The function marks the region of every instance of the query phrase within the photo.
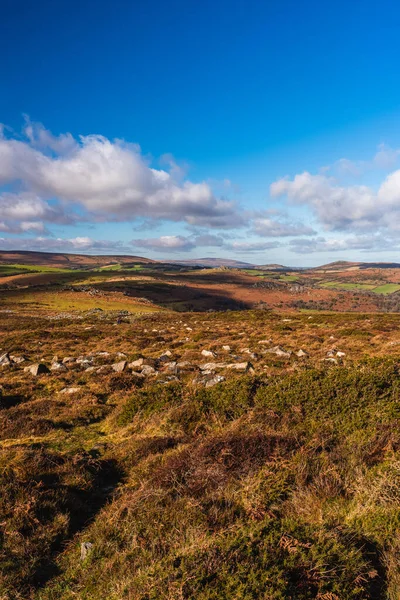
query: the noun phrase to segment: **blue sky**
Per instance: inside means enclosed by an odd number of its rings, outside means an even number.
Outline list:
[[[59,250],[74,252],[143,254],[158,259],[222,256],[258,263],[277,262],[292,265],[313,265],[336,260],[400,260],[400,84],[398,76],[400,8],[393,2],[240,1],[166,2],[79,0],[38,1],[2,0],[0,31],[0,121],[3,125],[0,140],[0,248]]]

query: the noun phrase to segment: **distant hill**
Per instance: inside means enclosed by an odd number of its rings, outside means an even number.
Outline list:
[[[158,262],[144,257],[125,255],[86,255],[62,253],[53,253],[29,251],[0,251],[0,264],[24,264],[42,266],[63,267],[67,268],[82,267],[91,267],[102,266],[121,263],[154,263]]]
[[[360,262],[340,261],[336,261],[331,263],[326,264],[316,267],[310,269],[310,270],[325,271],[341,271],[346,270],[369,269],[395,269],[400,268],[400,263],[371,262]]]
[[[184,265],[191,266],[217,267],[221,267],[244,268],[257,268],[256,266],[250,263],[239,261],[233,259],[217,258],[199,258],[197,259],[178,260],[164,261],[166,262]]]

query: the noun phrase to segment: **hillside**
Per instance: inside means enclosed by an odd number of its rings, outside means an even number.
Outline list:
[[[400,488],[399,379],[400,349],[399,315],[316,315],[245,311],[203,315],[166,312],[144,316],[126,315],[118,325],[115,313],[82,313],[79,318],[29,317],[11,311],[0,313],[1,356],[0,507],[1,538],[0,559],[0,597],[6,600],[141,600],[263,598],[307,600],[371,600],[398,599],[400,588]],[[37,363],[44,365],[44,374],[37,374]]]
[[[157,262],[147,258],[128,255],[92,255],[42,252],[28,251],[8,251],[0,250],[0,264],[25,264],[39,266],[46,266],[71,268],[82,267],[92,267],[116,264],[122,264],[135,262],[142,263],[150,263]]]

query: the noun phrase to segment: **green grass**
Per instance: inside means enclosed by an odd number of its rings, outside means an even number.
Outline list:
[[[91,296],[73,292],[51,291],[43,292],[39,290],[33,291],[21,291],[10,291],[1,295],[1,301],[4,306],[23,305],[28,309],[33,309],[57,311],[85,311],[99,308],[104,311],[125,310],[132,312],[153,312],[160,309],[153,306],[144,304],[140,304],[134,301],[112,296]]]
[[[112,434],[105,456],[113,457],[126,482],[56,561],[61,574],[34,595],[37,600],[71,600],[77,596],[83,600],[168,600],[173,598],[209,600],[238,599],[311,600],[315,598],[366,600],[398,599],[399,582],[400,482],[398,423],[400,419],[398,367],[394,361],[369,361],[350,368],[314,369],[270,379],[244,377],[198,392],[177,385],[152,387],[130,393],[117,418],[111,416],[110,427]],[[78,561],[79,542],[91,540],[95,550],[83,564]],[[119,427],[129,427],[118,443],[115,433]]]
[[[337,289],[346,290],[357,290],[374,291],[375,284],[356,283],[352,283],[336,281],[331,281],[329,282],[319,282],[320,287]]]
[[[383,294],[390,294],[396,292],[400,290],[400,285],[396,284],[394,284],[388,283],[390,284],[386,284],[376,287],[373,289],[374,293]]]
[[[299,277],[295,275],[290,275],[284,274],[286,275],[280,275],[279,279],[282,281],[289,282],[295,282],[299,281]]]
[[[35,273],[66,273],[75,272],[75,270],[63,268],[33,265],[21,264],[10,264],[8,265],[0,265],[0,276],[7,275],[11,275],[30,272]]]

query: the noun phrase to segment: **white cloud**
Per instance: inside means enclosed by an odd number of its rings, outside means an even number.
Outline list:
[[[18,250],[55,252],[59,251],[66,252],[95,252],[108,251],[127,252],[128,248],[118,241],[99,240],[95,240],[89,237],[61,238],[39,237],[32,238],[20,237],[4,238],[0,238],[0,249],[5,250]]]
[[[380,226],[391,227],[392,217],[388,219],[389,212],[394,214],[395,219],[399,219],[400,207],[400,171],[398,176],[392,174],[376,194],[369,186],[340,186],[335,180],[324,175],[312,175],[307,172],[295,176],[292,180],[285,178],[275,182],[270,186],[271,195],[275,198],[286,194],[290,201],[300,204],[308,205],[315,213],[317,217],[324,227],[329,230],[362,230],[375,229]]]
[[[192,239],[181,236],[162,236],[158,238],[135,239],[130,242],[133,246],[161,252],[167,251],[172,252],[188,251],[196,247],[196,245]]]
[[[0,184],[10,184],[21,187],[44,202],[52,198],[58,198],[60,210],[66,206],[81,206],[94,218],[118,220],[131,220],[138,217],[176,221],[184,221],[191,225],[208,227],[229,228],[241,226],[246,222],[235,202],[215,196],[209,184],[205,182],[195,183],[188,180],[181,181],[183,175],[170,160],[170,171],[152,168],[141,153],[139,147],[119,140],[111,141],[100,135],[82,136],[77,143],[70,134],[55,137],[42,127],[28,122],[25,130],[28,140],[0,138]]]
[[[379,235],[364,235],[339,239],[328,239],[321,237],[294,239],[290,241],[290,247],[293,252],[300,254],[308,254],[318,252],[347,252],[351,250],[359,250],[364,252],[371,251],[378,252],[376,251],[398,250],[398,243],[394,240],[389,238],[385,238]]]
[[[312,228],[299,223],[288,223],[282,222],[268,218],[256,218],[253,222],[253,230],[256,235],[267,237],[282,237],[314,234],[315,232]]]
[[[260,252],[276,248],[280,246],[280,242],[234,242],[230,245],[230,249],[237,252]]]

